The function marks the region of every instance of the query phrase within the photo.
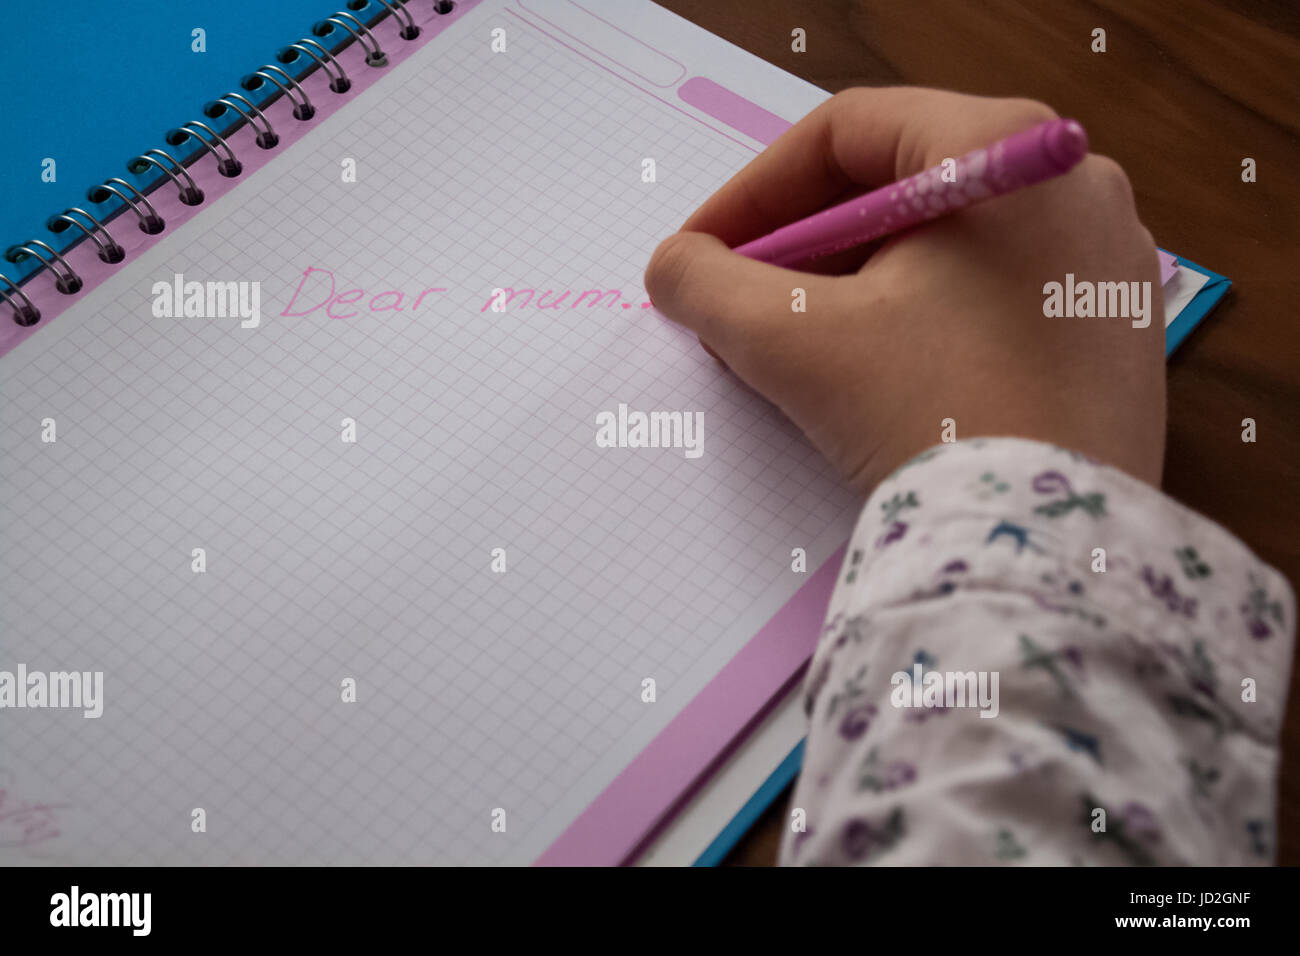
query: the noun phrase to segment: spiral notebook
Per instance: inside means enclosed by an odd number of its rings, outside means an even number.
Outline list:
[[[826,598],[795,599],[846,538],[856,505],[790,425],[714,367],[692,338],[649,310],[640,280],[649,249],[759,149],[774,117],[796,118],[825,96],[651,4],[621,4],[617,26],[601,6],[526,2],[405,5],[421,33],[405,41],[394,16],[359,12],[372,43],[311,47],[324,67],[277,78],[288,90],[233,131],[197,113],[207,147],[182,168],[165,140],[136,167],[163,180],[145,197],[127,172],[90,219],[90,238],[56,258],[41,244],[20,244],[50,262],[8,297],[28,326],[3,322],[0,419],[3,559],[0,670],[103,672],[103,716],[34,708],[2,711],[1,786],[27,825],[1,842],[3,859],[121,863],[533,862],[621,862],[800,665],[805,648],[769,650],[792,626],[815,635]],[[671,448],[598,448],[595,415],[619,408],[704,414],[702,455]],[[188,282],[231,291],[206,317],[186,316]],[[260,282],[257,322],[241,289]],[[805,549],[809,574],[791,572],[794,547]],[[356,442],[341,441],[344,420],[355,421]],[[364,62],[377,41],[387,65]]]
[[[292,44],[259,84],[219,97],[214,112],[159,119],[159,129],[188,129],[151,146],[48,233],[9,249],[26,280],[1,278],[0,427],[0,672],[102,674],[101,715],[37,706],[0,710],[0,861],[111,863],[619,863],[633,859],[796,681],[813,645],[857,504],[788,422],[703,357],[693,337],[655,314],[639,282],[650,250],[725,179],[827,95],[645,1],[602,5],[554,0],[401,4],[368,0]],[[702,414],[700,447],[601,448],[597,415]]]

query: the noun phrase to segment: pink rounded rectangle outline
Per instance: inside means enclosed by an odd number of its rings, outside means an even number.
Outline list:
[[[665,89],[671,88],[678,83],[687,72],[686,66],[665,52],[628,33],[596,13],[573,0],[568,0],[568,5],[580,11],[587,16],[604,24],[645,49],[679,67],[679,74],[669,82],[660,83],[638,71],[630,65],[609,52],[590,45],[532,7],[524,0],[515,0],[516,6],[529,15],[545,23],[554,30],[614,63],[648,84]]]

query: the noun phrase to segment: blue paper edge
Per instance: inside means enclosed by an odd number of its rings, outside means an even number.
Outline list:
[[[1170,355],[1178,348],[1191,332],[1213,309],[1228,291],[1231,285],[1230,279],[1183,257],[1175,256],[1180,266],[1184,266],[1207,276],[1209,280],[1180,313],[1166,330],[1166,357]]]
[[[796,745],[694,862],[692,866],[711,867],[719,865],[740,839],[764,812],[796,777],[801,766],[806,738]],[[1193,330],[1213,309],[1226,294],[1231,285],[1230,279],[1183,257],[1175,256],[1179,264],[1207,276],[1209,280],[1166,329],[1166,356],[1171,355]]]
[[[795,779],[801,766],[806,741],[806,737],[798,743],[695,861],[691,866],[702,867],[715,867],[722,861],[740,839],[787,786]]]

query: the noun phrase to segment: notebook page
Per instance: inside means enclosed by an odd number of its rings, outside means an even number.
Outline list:
[[[1165,327],[1168,328],[1183,310],[1187,307],[1208,281],[1209,277],[1193,269],[1180,265],[1176,265],[1173,276],[1164,284],[1163,292],[1165,305]]]
[[[694,338],[646,308],[641,275],[652,247],[754,153],[517,20],[509,21],[509,55],[493,54],[488,40],[500,12],[476,9],[324,124],[0,361],[0,670],[104,672],[101,718],[64,708],[0,711],[0,791],[30,822],[0,833],[0,859],[124,863],[531,862],[799,588],[790,550],[804,547],[812,571],[846,539],[857,506],[793,427],[702,354]],[[242,329],[238,318],[156,318],[153,284],[188,280],[261,283],[261,324]],[[703,449],[597,447],[597,415],[618,409],[703,413]],[[698,43],[735,69],[737,51],[701,32]],[[502,313],[490,309],[494,289],[516,289]],[[642,183],[642,158],[656,158],[657,182]],[[207,832],[192,832],[195,808],[203,809]],[[347,159],[356,160],[356,182],[342,181]],[[655,680],[656,701],[643,701],[644,680]],[[323,307],[330,282],[343,301]],[[50,418],[58,440],[40,440]]]

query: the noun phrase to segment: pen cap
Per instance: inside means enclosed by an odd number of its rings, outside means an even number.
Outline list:
[[[1043,145],[1046,152],[1063,170],[1071,168],[1087,154],[1089,146],[1088,138],[1083,126],[1073,119],[1063,119],[1050,125],[1043,137]]]
[[[1062,118],[1045,122],[1010,137],[1003,144],[1003,161],[1006,168],[1019,174],[1015,177],[1025,184],[1034,183],[1069,170],[1088,153],[1088,138],[1083,126],[1073,119]]]

